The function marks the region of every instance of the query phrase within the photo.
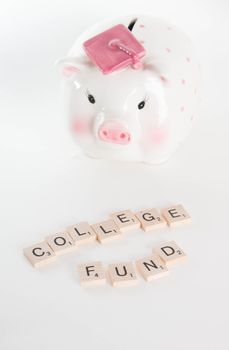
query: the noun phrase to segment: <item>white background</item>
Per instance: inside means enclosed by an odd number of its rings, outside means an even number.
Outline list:
[[[47,0],[10,0],[0,2],[0,158],[0,221],[1,252],[0,257],[0,350],[61,349],[158,349],[163,350],[220,349],[229,349],[228,332],[229,311],[228,256],[229,231],[228,226],[229,180],[228,152],[229,146],[229,105],[228,101],[229,61],[229,4],[227,0],[168,0],[152,1],[120,0],[111,1]],[[171,160],[163,166],[105,162],[74,156],[76,148],[67,132],[66,122],[62,114],[59,84],[60,78],[52,63],[58,58],[65,56],[79,34],[98,21],[110,16],[124,13],[147,13],[167,19],[187,32],[195,42],[202,67],[203,92],[201,117],[196,121],[192,135]],[[104,219],[113,211],[127,209],[137,210],[149,207],[163,207],[173,203],[182,203],[192,215],[193,225],[171,230],[167,229],[147,234],[141,231],[126,233],[121,241],[104,246],[94,244],[62,257],[56,263],[41,270],[34,270],[22,255],[23,248],[39,241],[46,235],[83,220],[94,222]],[[172,267],[169,277],[148,284],[140,278],[138,286],[127,289],[115,289],[108,285],[91,289],[80,288],[76,271],[77,264],[93,260],[101,260],[106,264],[119,261],[134,260],[149,255],[153,246],[164,240],[175,240],[188,254],[187,264]]]

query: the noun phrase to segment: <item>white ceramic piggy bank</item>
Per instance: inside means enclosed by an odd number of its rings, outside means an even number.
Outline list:
[[[177,28],[161,20],[146,16],[126,17],[100,23],[80,36],[67,57],[59,61],[65,80],[64,86],[68,118],[71,131],[77,143],[85,154],[94,158],[101,158],[130,161],[137,161],[155,164],[163,162],[169,158],[183,139],[187,136],[198,113],[198,72],[199,68],[194,55],[192,45],[188,37]],[[95,53],[106,63],[120,53],[125,54],[128,59],[138,58],[137,64],[122,64],[114,68],[116,61],[109,71],[102,71],[99,66],[91,59],[86,52],[84,43],[99,34],[119,24],[125,27],[144,49],[145,53],[138,57],[130,46],[119,38],[114,38],[108,42],[105,38]],[[116,39],[124,45],[117,50],[112,46]],[[110,57],[104,57],[107,51]]]

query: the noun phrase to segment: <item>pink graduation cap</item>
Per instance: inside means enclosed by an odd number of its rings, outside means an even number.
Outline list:
[[[126,67],[130,65],[135,69],[139,69],[141,65],[140,59],[145,55],[145,49],[128,28],[121,24],[115,26],[91,38],[83,43],[84,50],[88,56],[98,67],[104,74],[107,74]]]

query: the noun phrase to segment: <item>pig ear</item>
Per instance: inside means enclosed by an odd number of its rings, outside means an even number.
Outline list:
[[[59,69],[63,77],[69,80],[73,79],[76,75],[78,73],[83,70],[88,66],[91,65],[91,64],[87,57],[85,56],[81,56],[83,57],[68,57],[57,60],[55,64]]]
[[[168,81],[167,77],[161,71],[159,67],[159,65],[155,59],[156,58],[149,56],[151,57],[147,57],[143,62],[143,68],[144,70],[148,70],[152,72],[157,75],[157,76],[163,83],[167,83]]]

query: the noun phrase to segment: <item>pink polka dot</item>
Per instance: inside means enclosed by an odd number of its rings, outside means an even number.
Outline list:
[[[181,113],[182,112],[184,111],[184,107],[183,105],[180,109]]]
[[[145,25],[144,24],[140,24],[139,27],[141,28],[145,28]]]
[[[166,50],[169,54],[171,51],[171,49],[170,48],[166,48]]]
[[[160,79],[164,82],[166,82],[168,80],[162,75],[161,74]]]
[[[186,82],[185,79],[182,79],[181,82],[184,86]]]
[[[190,63],[190,61],[191,61],[189,57],[186,57],[186,61]]]

